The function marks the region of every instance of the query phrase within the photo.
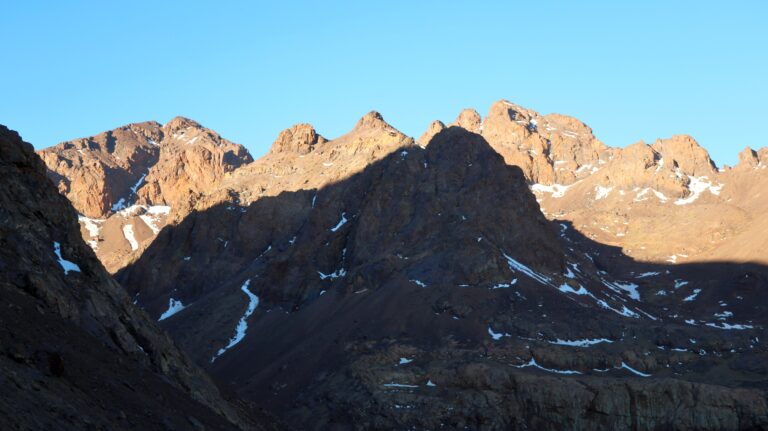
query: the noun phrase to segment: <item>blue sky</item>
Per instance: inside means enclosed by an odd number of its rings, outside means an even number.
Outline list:
[[[434,118],[451,122],[463,107],[475,107],[483,116],[493,101],[504,98],[543,113],[556,112],[572,115],[589,124],[602,141],[615,147],[680,133],[691,134],[709,150],[715,162],[733,164],[741,148],[768,146],[764,129],[768,115],[768,1],[644,1],[454,2],[450,1],[324,2],[281,1],[271,4],[231,1],[209,2],[59,2],[30,0],[3,4],[0,43],[2,49],[0,122],[16,130],[39,149],[72,138],[87,136],[131,122],[150,120],[165,122],[177,115],[188,116],[262,156],[281,129],[299,122],[310,122],[329,139],[344,133],[366,112],[376,108],[393,126],[417,138]]]

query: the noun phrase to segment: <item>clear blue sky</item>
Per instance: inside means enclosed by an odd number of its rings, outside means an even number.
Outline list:
[[[746,146],[768,146],[768,1],[583,1],[515,2],[388,1],[310,2],[282,1],[267,5],[255,2],[27,1],[3,2],[0,44],[2,50],[0,120],[40,149],[71,138],[87,136],[131,122],[150,120],[165,122],[177,115],[188,116],[262,156],[281,129],[299,122],[310,122],[329,139],[344,133],[366,112],[376,108],[396,128],[417,137],[433,118],[451,122],[463,107],[475,107],[483,116],[493,101],[505,98],[543,113],[558,112],[575,116],[590,125],[601,140],[615,147],[685,132],[696,137],[718,163],[735,163],[737,152]]]

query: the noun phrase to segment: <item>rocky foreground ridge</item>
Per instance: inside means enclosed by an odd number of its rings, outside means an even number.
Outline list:
[[[132,304],[125,292],[108,274],[81,236],[75,210],[47,178],[45,166],[29,144],[23,142],[16,133],[0,125],[0,292],[2,307],[0,314],[0,378],[3,382],[0,397],[0,423],[3,429],[108,429],[112,430],[143,429],[263,429],[240,407],[224,399],[216,385],[145,313]]]

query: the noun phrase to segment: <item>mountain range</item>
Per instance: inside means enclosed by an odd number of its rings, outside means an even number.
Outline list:
[[[3,133],[3,276],[8,303],[19,305],[0,317],[30,332],[3,357],[21,384],[43,384],[43,392],[67,405],[45,419],[58,422],[72,406],[60,392],[74,385],[100,425],[113,420],[159,429],[208,424],[209,428],[380,429],[767,429],[768,417],[768,353],[765,347],[768,230],[762,193],[768,185],[768,148],[741,151],[739,165],[718,167],[692,137],[684,135],[614,149],[600,142],[586,124],[567,115],[538,113],[504,100],[494,103],[484,118],[472,108],[462,111],[453,123],[433,122],[418,140],[403,134],[374,111],[363,116],[347,134],[328,140],[307,123],[282,130],[267,154],[255,161],[245,148],[188,119],[132,124],[91,137],[67,142],[33,153],[12,131]],[[114,404],[129,405],[117,419],[110,418],[69,364],[93,364],[106,380],[128,382],[134,393],[113,392]],[[132,409],[148,409],[145,395],[163,384],[167,415],[141,423]],[[35,401],[11,395],[0,414],[36,407]],[[135,383],[115,361],[122,361],[152,376]],[[82,334],[92,344],[78,349],[71,346]],[[52,324],[60,332],[32,342]],[[59,361],[65,363],[65,379],[56,374]],[[87,429],[70,416],[71,429]]]

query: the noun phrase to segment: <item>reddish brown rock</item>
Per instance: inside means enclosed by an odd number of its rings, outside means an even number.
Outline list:
[[[426,147],[435,135],[447,127],[439,120],[434,120],[430,125],[426,131],[421,135],[417,141],[417,144],[422,147]]]
[[[458,126],[464,128],[464,129],[474,133],[480,133],[482,126],[482,120],[480,114],[474,109],[469,108],[461,111],[456,119],[450,126]]]
[[[307,154],[315,149],[316,145],[321,145],[328,140],[316,133],[315,129],[310,124],[298,124],[282,131],[271,147],[270,152],[277,153],[284,152],[288,152],[302,155]]]

